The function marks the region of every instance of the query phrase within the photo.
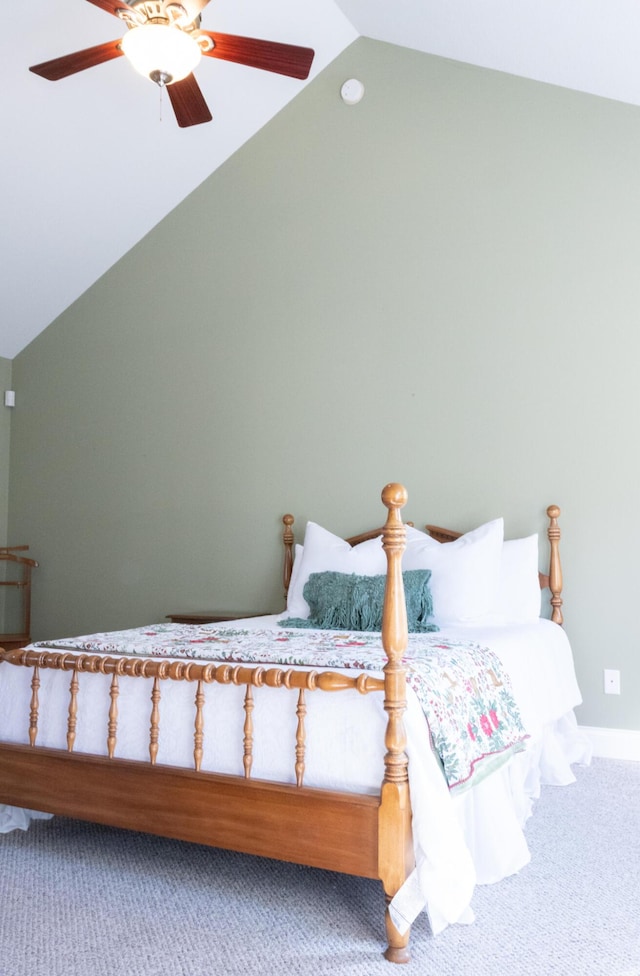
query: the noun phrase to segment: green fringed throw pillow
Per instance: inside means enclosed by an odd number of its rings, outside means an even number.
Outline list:
[[[310,618],[290,618],[280,621],[280,626],[289,627],[355,631],[380,631],[382,626],[382,616],[386,579],[385,575],[365,576],[327,571],[311,574],[303,589],[303,595],[310,608]],[[403,577],[409,632],[438,631],[438,627],[428,619],[433,615],[432,599],[429,583],[431,570],[420,569],[403,571]]]

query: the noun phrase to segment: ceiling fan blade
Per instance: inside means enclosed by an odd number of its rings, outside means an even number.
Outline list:
[[[122,56],[122,52],[120,48],[121,38],[61,57],[30,67],[29,70],[50,81],[56,81],[99,64],[113,59]]]
[[[201,31],[213,40],[214,46],[212,50],[203,52],[207,56],[233,62],[260,69],[278,73],[299,79],[307,79],[315,52],[309,48],[239,36]]]
[[[122,0],[88,0],[88,2],[92,3],[109,13],[113,14],[115,16],[119,16],[118,11],[123,10],[132,9]]]
[[[193,73],[185,78],[166,87],[179,127],[187,127],[211,121],[212,116]]]

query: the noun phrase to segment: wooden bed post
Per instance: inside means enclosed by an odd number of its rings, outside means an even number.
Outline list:
[[[563,603],[561,595],[563,584],[562,571],[559,552],[560,530],[557,520],[561,512],[560,508],[556,505],[550,505],[547,509],[547,515],[550,521],[547,534],[550,542],[550,555],[549,586],[551,593],[552,621],[562,626],[563,622],[563,616],[561,608]]]
[[[294,521],[294,516],[290,514],[285,514],[282,519],[284,525],[283,536],[283,541],[285,552],[284,561],[283,576],[284,592],[285,600],[287,599],[293,565],[293,556],[294,534],[292,528]]]
[[[406,739],[403,717],[406,706],[406,670],[402,662],[408,641],[407,616],[402,577],[402,557],[406,542],[406,531],[399,511],[407,502],[407,493],[403,485],[392,483],[383,488],[382,499],[389,511],[383,534],[383,547],[386,551],[388,564],[382,627],[382,644],[389,661],[384,668],[385,680],[385,694],[384,707],[388,716],[385,744],[387,751],[384,759],[385,768],[379,813],[379,870],[387,903],[385,920],[388,945],[384,955],[387,960],[397,963],[407,963],[410,957],[408,949],[410,929],[402,935],[394,925],[387,905],[403,884],[413,866],[413,856],[408,771],[408,759],[405,751]]]

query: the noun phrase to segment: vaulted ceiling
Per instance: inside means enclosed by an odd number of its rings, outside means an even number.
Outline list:
[[[214,123],[178,129],[167,100],[119,59],[51,84],[27,70],[29,66],[122,36],[125,26],[86,0],[30,0],[5,27],[0,40],[0,72],[3,94],[0,117],[5,140],[0,159],[1,213],[3,244],[0,266],[0,356],[12,358],[172,209],[360,35],[466,62],[640,105],[640,4],[633,0],[445,0],[211,0],[202,16],[202,28],[312,47],[317,52],[307,83],[210,58],[197,69],[198,81],[213,114]]]

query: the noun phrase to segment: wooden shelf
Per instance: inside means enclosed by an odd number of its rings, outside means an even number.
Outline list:
[[[29,547],[25,545],[11,547],[0,547],[0,561],[9,564],[14,564],[20,575],[19,579],[7,580],[0,580],[0,586],[15,588],[22,591],[22,631],[13,633],[0,634],[0,646],[6,648],[20,648],[30,643],[31,570],[39,565],[37,561],[16,553],[26,552]]]

